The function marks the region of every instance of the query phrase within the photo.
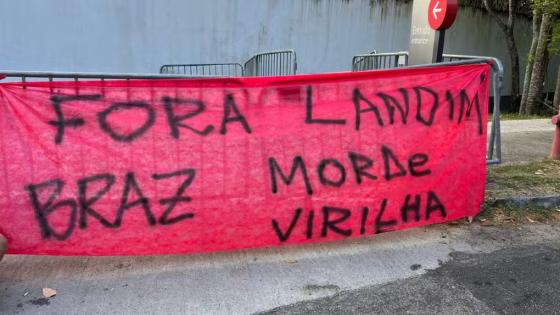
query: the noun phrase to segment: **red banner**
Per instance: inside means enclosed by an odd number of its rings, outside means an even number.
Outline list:
[[[488,65],[463,65],[367,72],[256,78],[2,83],[0,87],[0,231],[8,240],[10,254],[89,255],[133,255],[204,252],[339,240],[452,220],[477,214],[483,201],[488,90]]]

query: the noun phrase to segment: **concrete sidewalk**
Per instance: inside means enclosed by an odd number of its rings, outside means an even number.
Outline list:
[[[504,164],[521,163],[539,160],[549,155],[555,128],[550,119],[535,119],[533,120],[509,120],[501,122],[502,148],[502,160]],[[491,128],[489,123],[488,128]]]
[[[150,313],[171,314],[246,314],[270,310],[300,302],[332,296],[341,292],[350,292],[419,276],[431,270],[436,270],[452,258],[454,252],[472,253],[487,253],[514,246],[560,243],[560,228],[553,226],[535,224],[517,229],[500,229],[473,224],[465,226],[442,225],[383,234],[363,239],[324,244],[211,254],[139,257],[51,257],[7,256],[0,264],[0,311],[5,314],[97,314],[101,313],[122,314],[146,314]],[[41,290],[44,286],[58,290],[57,296],[48,299],[42,297]],[[551,267],[560,275],[560,264]],[[435,294],[446,294],[444,285]],[[526,270],[532,269],[533,265],[525,265]],[[364,302],[356,299],[357,304]]]

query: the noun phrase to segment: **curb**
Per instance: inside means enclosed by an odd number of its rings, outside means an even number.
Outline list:
[[[496,206],[503,205],[514,205],[518,207],[535,206],[543,207],[547,208],[551,208],[560,206],[560,195],[553,195],[551,196],[547,196],[525,197],[515,197],[499,198],[493,201],[492,205]]]

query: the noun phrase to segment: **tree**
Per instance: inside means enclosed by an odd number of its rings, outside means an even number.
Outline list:
[[[488,4],[488,0],[483,1],[485,7],[488,12],[494,19],[505,36],[507,46],[511,65],[511,89],[512,103],[515,105],[519,104],[520,97],[519,88],[519,57],[515,40],[514,33],[515,14],[516,12],[518,1],[516,0],[508,0],[508,17],[506,22],[495,12],[491,5]]]
[[[543,89],[543,85],[548,67],[549,55],[554,31],[558,29],[557,23],[560,10],[560,0],[534,0],[534,7],[542,12],[542,17],[534,59],[525,108],[525,114],[537,114],[540,106]]]
[[[549,51],[554,55],[560,55],[560,23],[556,23],[552,33],[551,42],[549,46]],[[560,111],[560,64],[557,72],[556,84],[554,97],[553,104],[554,111]],[[558,8],[557,9],[559,15],[560,13],[560,3],[557,3]]]
[[[532,36],[532,41],[527,61],[525,73],[521,100],[519,110],[519,114],[526,114],[526,106],[527,96],[529,89],[536,50],[538,42],[539,33],[542,15],[540,10],[537,6],[533,10]]]
[[[533,66],[527,97],[525,112],[527,114],[537,114],[542,95],[544,79],[545,79],[549,58],[548,47],[549,41],[552,31],[552,19],[550,15],[545,13],[542,17],[538,40]]]
[[[560,64],[557,72],[556,84],[554,98],[553,103],[553,107],[555,111],[560,111]]]

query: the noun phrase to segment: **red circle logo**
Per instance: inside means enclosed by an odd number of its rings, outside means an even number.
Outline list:
[[[428,9],[428,19],[430,27],[436,30],[444,30],[450,27],[453,23],[456,17],[458,4],[457,5],[457,0],[431,0]]]

